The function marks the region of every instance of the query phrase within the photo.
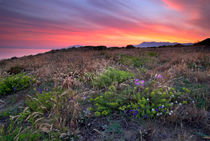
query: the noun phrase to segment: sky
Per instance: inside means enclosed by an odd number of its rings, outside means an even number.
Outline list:
[[[118,46],[125,46],[129,44],[133,44],[135,45],[145,41],[164,41],[185,43],[190,42],[194,42],[205,39],[210,36],[210,7],[209,0],[0,0],[0,48],[1,52],[12,49],[34,49],[38,50],[43,49],[49,49],[62,48],[74,45],[95,45]]]

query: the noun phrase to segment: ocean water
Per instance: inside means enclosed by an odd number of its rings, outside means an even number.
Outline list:
[[[35,55],[35,54],[47,52],[51,50],[52,49],[13,49],[9,48],[11,49],[5,48],[0,48],[0,60],[4,59],[8,59],[12,57],[20,57],[30,55]]]

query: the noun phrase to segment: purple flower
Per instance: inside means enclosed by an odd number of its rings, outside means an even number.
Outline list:
[[[164,112],[167,112],[167,110],[164,110]]]
[[[138,111],[139,110],[134,110],[136,111],[132,114],[135,116],[137,115]]]
[[[147,119],[147,115],[144,115],[144,118]]]
[[[144,86],[144,80],[142,80],[140,81],[142,86]]]
[[[13,89],[15,93],[16,92],[17,88],[18,87],[14,87]]]
[[[159,109],[163,108],[161,107],[163,106],[159,106]]]
[[[69,98],[68,101],[71,102],[72,102],[73,98]]]
[[[135,79],[135,85],[139,85],[140,83],[139,84],[139,79]]]
[[[41,94],[42,94],[42,89],[40,88],[36,88],[37,91]]]
[[[158,112],[158,109],[156,107],[155,111]]]
[[[160,79],[162,78],[162,75],[160,74],[158,74],[157,78]]]

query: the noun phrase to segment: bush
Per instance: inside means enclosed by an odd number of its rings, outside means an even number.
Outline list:
[[[13,66],[15,67],[11,67],[7,72],[11,74],[16,74],[20,73],[24,71],[24,68],[20,66]]]
[[[10,76],[9,76],[0,80],[0,95],[7,95],[17,91],[21,90],[30,86],[30,84],[34,82],[35,81],[33,77],[25,75],[26,74],[16,74],[18,75]]]
[[[133,78],[133,74],[128,72],[119,70],[114,68],[109,68],[106,70],[100,75],[95,79],[92,82],[93,86],[101,88],[106,88],[110,86],[115,83],[119,84],[131,78]]]
[[[158,57],[160,55],[156,52],[150,51],[149,53],[148,51],[148,55],[152,57]]]
[[[111,86],[108,91],[107,91],[103,94],[98,96],[95,98],[91,98],[90,101],[91,101],[93,105],[89,110],[94,111],[96,116],[101,116],[101,115],[105,116],[109,114],[117,111],[121,111],[121,113],[125,113],[137,117],[149,118],[153,118],[157,116],[165,115],[169,114],[169,115],[173,114],[173,109],[178,105],[186,104],[187,102],[187,98],[186,93],[187,95],[190,91],[188,89],[184,88],[180,91],[178,91],[171,87],[165,88],[158,88],[154,89],[154,88],[156,84],[156,80],[145,82],[143,80],[139,81],[140,80],[136,79],[134,84],[130,84],[130,86],[129,86],[117,91],[115,87]]]
[[[140,58],[132,56],[126,55],[121,55],[120,60],[119,60],[121,64],[128,65],[133,65],[135,67],[143,67],[148,61],[148,59],[144,57]]]

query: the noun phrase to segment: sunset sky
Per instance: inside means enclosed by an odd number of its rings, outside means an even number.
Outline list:
[[[195,42],[206,38],[210,36],[210,5],[209,0],[0,0],[0,50],[7,49],[50,49],[67,47],[73,45],[95,45],[118,46],[124,46],[128,44],[139,44],[144,41],[165,41],[186,43],[187,42]]]

